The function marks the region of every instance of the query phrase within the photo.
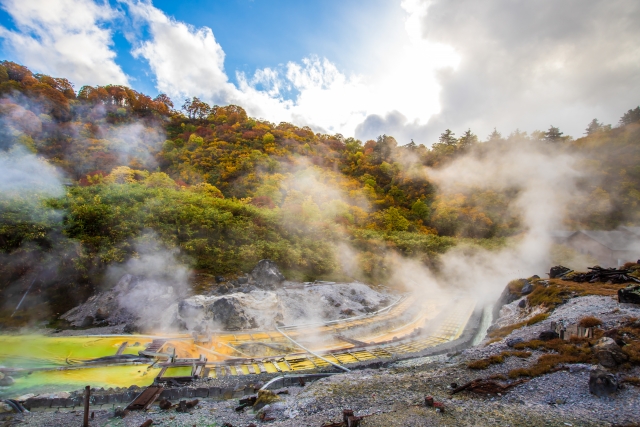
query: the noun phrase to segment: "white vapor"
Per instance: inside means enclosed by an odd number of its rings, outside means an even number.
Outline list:
[[[113,20],[117,13],[106,4],[101,5],[89,0],[0,0],[1,7],[11,16],[18,30],[12,31],[0,25],[0,37],[6,50],[11,52],[17,61],[40,72],[68,78],[77,85],[94,84],[128,84],[128,78],[115,61],[116,54],[112,49],[112,31],[102,27],[101,23]]]

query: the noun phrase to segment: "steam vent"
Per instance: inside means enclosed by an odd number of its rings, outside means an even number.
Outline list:
[[[91,332],[93,328],[144,332],[131,334],[99,334],[52,337],[35,336],[3,337],[3,363],[10,361],[13,365],[6,372],[16,379],[12,390],[29,391],[35,384],[49,384],[53,390],[60,385],[77,388],[88,381],[97,387],[117,387],[188,384],[209,379],[236,378],[240,381],[252,382],[251,376],[348,372],[352,369],[428,354],[443,345],[452,350],[461,339],[476,307],[475,302],[468,298],[437,300],[418,298],[411,294],[375,290],[362,283],[310,282],[288,282],[273,261],[261,260],[249,275],[221,281],[213,293],[176,298],[180,293],[170,286],[146,296],[144,308],[136,311],[129,301],[148,293],[150,279],[126,274],[112,290],[100,293],[62,316],[71,326]],[[165,332],[149,333],[155,327]]]

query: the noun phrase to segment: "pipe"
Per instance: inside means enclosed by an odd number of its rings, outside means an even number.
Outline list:
[[[21,305],[25,299],[27,295],[30,291],[33,285],[39,276],[40,275],[36,275],[32,281],[30,285],[20,301],[16,307],[16,308],[13,313],[10,317],[13,318],[16,313],[19,309]]]
[[[301,348],[312,355],[319,358],[320,359],[346,372],[350,372],[351,371],[347,368],[343,366],[337,364],[317,354],[303,346],[297,342],[295,341],[281,330],[279,328],[276,323],[275,327],[277,331],[283,335],[283,336],[289,340],[295,345]]]
[[[283,388],[284,386],[284,378],[301,378],[316,377],[314,378],[323,377],[327,377],[335,375],[339,375],[339,373],[319,373],[317,374],[307,374],[289,375],[291,376],[284,375],[277,377],[275,377],[270,380],[264,385],[259,390],[268,390],[270,386],[280,380],[283,380]]]

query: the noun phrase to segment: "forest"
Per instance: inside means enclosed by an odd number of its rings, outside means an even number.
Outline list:
[[[495,130],[483,141],[469,129],[458,137],[448,128],[430,147],[412,142],[402,144],[386,134],[365,142],[350,137],[323,134],[288,123],[276,124],[250,117],[240,105],[212,106],[195,97],[176,105],[165,94],[153,98],[126,87],[114,85],[75,88],[67,79],[38,74],[16,63],[0,61],[0,189],[0,292],[4,301],[16,299],[31,282],[59,313],[104,285],[107,269],[136,256],[138,242],[159,240],[165,249],[179,252],[180,259],[202,277],[227,276],[249,271],[261,258],[276,260],[288,277],[301,280],[348,277],[379,283],[385,279],[385,256],[391,251],[437,268],[438,255],[457,245],[499,247],[524,232],[520,219],[510,208],[519,191],[518,187],[488,190],[479,185],[454,193],[440,192],[428,171],[440,170],[462,156],[493,157],[504,148],[534,143],[558,153],[580,153],[579,167],[588,178],[580,180],[583,209],[570,210],[564,225],[567,229],[588,228],[608,229],[640,222],[640,107],[626,111],[614,127],[595,120],[585,124],[585,135],[577,139],[565,136],[557,126],[529,134],[516,130],[505,136]],[[10,173],[27,164],[29,176]],[[2,307],[0,317],[8,316],[12,308]],[[348,269],[340,259],[352,260]]]

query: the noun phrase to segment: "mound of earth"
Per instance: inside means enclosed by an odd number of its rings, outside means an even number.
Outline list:
[[[96,294],[84,303],[60,316],[76,328],[112,327],[112,332],[121,332],[173,330],[191,331],[259,329],[273,329],[278,323],[287,325],[345,318],[374,312],[387,306],[395,299],[389,295],[378,292],[361,283],[332,283],[322,282],[305,284],[286,281],[273,261],[261,260],[245,281],[241,288],[231,288],[227,291],[217,294],[188,296],[183,288],[176,288],[138,276],[124,275],[113,289]],[[101,329],[102,334],[110,331]]]
[[[193,296],[182,301],[179,306],[179,316],[189,330],[220,330],[232,330],[256,328],[273,329],[277,322],[288,325],[345,318],[374,312],[389,305],[393,300],[390,295],[378,292],[361,283],[314,284],[302,287],[297,283],[285,282],[281,288],[270,291],[256,289],[247,293],[239,292],[218,296]]]

